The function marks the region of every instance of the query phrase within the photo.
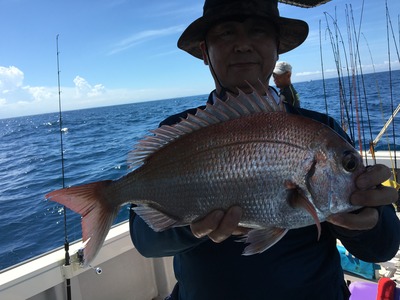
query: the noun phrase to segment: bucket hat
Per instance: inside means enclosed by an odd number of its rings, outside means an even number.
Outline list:
[[[278,5],[277,0],[206,0],[203,7],[203,15],[190,24],[182,34],[178,41],[178,47],[197,58],[202,59],[202,54],[198,44],[203,41],[208,30],[219,21],[237,17],[256,17],[265,19],[274,23],[279,28],[279,44],[278,55],[287,52],[295,48],[304,42],[308,34],[308,24],[301,20],[279,17]]]

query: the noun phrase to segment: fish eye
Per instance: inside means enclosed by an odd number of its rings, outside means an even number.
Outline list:
[[[352,172],[356,170],[358,166],[358,160],[354,152],[350,151],[346,151],[344,154],[342,162],[342,164],[345,170],[349,172]]]

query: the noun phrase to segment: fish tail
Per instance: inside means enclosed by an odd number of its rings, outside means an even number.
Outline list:
[[[112,182],[111,180],[107,180],[74,187],[67,188],[58,190],[48,193],[45,197],[50,200],[63,205],[77,213],[79,213],[82,217],[81,226],[82,224],[82,234],[84,246],[84,259],[83,263],[86,267],[91,262],[98,253],[115,218],[119,210],[119,206],[114,206],[110,205],[111,202],[107,200],[107,189]]]

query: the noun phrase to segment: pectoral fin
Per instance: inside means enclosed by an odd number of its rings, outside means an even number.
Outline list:
[[[292,208],[300,208],[304,209],[311,215],[315,222],[318,230],[318,240],[320,239],[321,233],[321,224],[314,206],[304,194],[303,190],[297,186],[291,183],[286,182],[286,185],[288,189],[287,200],[289,204]]]
[[[268,249],[274,245],[287,233],[288,229],[279,228],[273,227],[262,229],[254,229],[249,232],[246,236],[239,240],[240,242],[244,242],[249,244],[244,250],[242,254],[246,256],[255,254],[263,252]]]

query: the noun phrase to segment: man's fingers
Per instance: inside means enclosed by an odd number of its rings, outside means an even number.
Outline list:
[[[353,205],[360,206],[365,206],[370,207],[386,205],[391,204],[397,201],[398,197],[397,191],[393,188],[384,186],[381,183],[390,178],[391,174],[390,169],[383,165],[378,164],[373,166],[368,167],[365,172],[358,176],[356,183],[358,190],[353,193],[350,200]]]
[[[374,189],[366,190],[362,190],[354,192],[351,196],[351,200],[350,200],[353,205],[364,206],[380,206],[395,203],[398,198],[398,193],[395,188],[379,185]]]
[[[369,166],[364,173],[357,177],[356,184],[358,188],[362,190],[371,188],[380,184],[391,177],[391,172],[389,168],[384,165],[378,164],[373,166]]]
[[[379,218],[379,212],[374,208],[363,208],[358,214],[350,213],[345,213],[335,214],[328,217],[327,221],[335,225],[346,228],[352,230],[369,230],[376,226]]]
[[[217,210],[210,213],[202,219],[190,225],[193,235],[199,238],[203,237],[209,234],[216,229],[217,229],[224,215],[223,211],[219,210]]]
[[[233,234],[239,232],[238,224],[241,218],[242,214],[242,209],[237,206],[232,206],[224,215],[224,212],[220,210],[217,210],[210,213],[202,219],[190,225],[193,235],[199,238],[203,237],[208,235],[211,240],[218,243],[223,241]],[[242,232],[245,230],[240,230]]]
[[[208,234],[210,235],[209,236],[213,241],[218,243],[223,241],[227,238],[232,235],[232,234],[237,228],[242,215],[242,210],[240,207],[234,206],[229,209],[222,220],[221,221],[217,229]]]

